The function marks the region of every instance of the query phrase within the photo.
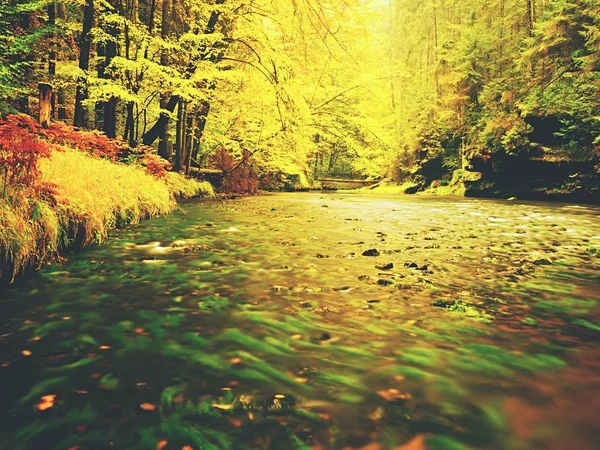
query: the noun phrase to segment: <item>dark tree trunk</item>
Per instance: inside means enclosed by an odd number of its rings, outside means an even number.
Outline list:
[[[117,99],[113,97],[111,99],[103,104],[103,130],[108,137],[112,138],[116,138],[116,115]],[[105,48],[106,52],[104,69],[108,67],[114,57],[117,56],[117,45],[113,42],[108,42]],[[108,78],[107,74],[104,72],[104,78]],[[116,30],[112,32],[116,35]]]
[[[161,131],[168,126],[170,118],[166,115],[161,114],[156,122],[151,129],[146,132],[142,138],[144,145],[152,145],[160,135]],[[211,15],[203,34],[210,34],[214,33],[216,25],[220,16],[220,11],[214,10]],[[179,96],[175,95],[172,95],[166,105],[172,105],[172,109],[164,108],[172,112],[177,104],[180,100]],[[191,64],[187,71],[186,78],[190,78],[194,75],[196,68],[195,64]],[[226,0],[216,0],[215,4],[220,5],[224,4]]]
[[[127,102],[127,114],[126,119],[124,136],[124,140],[128,142],[129,146],[133,148],[137,146],[135,131],[134,106],[136,105],[132,102]]]
[[[51,85],[47,83],[39,83],[39,122],[43,128],[49,128],[51,122],[52,106],[52,102],[53,90]]]
[[[93,26],[94,20],[94,0],[87,0],[84,9],[82,32],[79,41],[80,54],[79,57],[79,67],[83,72],[87,72],[89,68],[91,41],[91,37],[90,32]],[[77,84],[77,88],[75,101],[74,122],[74,126],[79,127],[85,127],[87,124],[85,110],[83,102],[87,97],[87,89],[85,76],[79,76]]]
[[[208,116],[210,111],[211,105],[208,101],[204,101],[199,112],[198,125],[196,135],[198,143],[199,143],[203,135],[206,125]],[[199,144],[194,146],[194,151],[192,157],[193,161],[198,161],[198,155],[200,147]]]
[[[175,153],[174,160],[174,168],[177,172],[181,170],[182,150],[182,136],[184,125],[183,126],[184,114],[184,106],[183,102],[179,102],[178,109],[177,117],[176,134]]]
[[[168,160],[172,157],[172,152],[169,146],[169,117],[161,113],[159,120],[158,137],[159,137],[158,152],[160,156]],[[172,6],[171,0],[163,0],[162,9],[161,32],[161,36],[163,40],[167,39],[170,32],[170,14]],[[169,95],[166,93],[162,93],[160,99],[160,105],[161,109],[168,110],[169,102]],[[168,50],[163,49],[160,58],[160,62],[162,66],[168,66],[169,62],[169,55]]]
[[[193,147],[194,135],[194,119],[197,114],[189,113],[187,117],[186,124],[186,129],[185,152],[185,174],[189,175],[190,171],[192,151]]]

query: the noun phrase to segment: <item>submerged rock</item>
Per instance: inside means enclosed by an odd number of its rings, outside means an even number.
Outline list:
[[[325,332],[322,333],[322,334],[316,337],[311,338],[311,341],[316,342],[323,342],[332,339],[332,337],[329,333]]]
[[[394,268],[394,264],[390,262],[391,263],[386,263],[374,265],[376,266],[374,267],[380,270],[390,270]]]
[[[271,291],[279,293],[285,292],[290,290],[289,287],[285,286],[277,285],[273,285],[271,286],[270,287]]]
[[[271,411],[291,409],[296,406],[296,401],[293,396],[281,394],[266,395],[242,394],[234,402],[234,408],[250,411]]]
[[[450,306],[455,305],[456,301],[453,299],[437,299],[432,302],[432,306],[436,307],[445,308],[449,307]]]
[[[364,256],[371,257],[375,257],[380,256],[380,254],[379,250],[375,249],[368,249],[361,254]]]

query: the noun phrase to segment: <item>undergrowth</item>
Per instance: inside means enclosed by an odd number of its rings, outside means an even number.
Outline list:
[[[79,145],[64,145],[77,137],[77,132],[65,126],[55,126],[54,130],[40,131],[39,126],[25,116],[13,116],[0,124],[0,151],[2,176],[0,180],[0,280],[11,280],[30,267],[38,267],[54,259],[62,249],[74,246],[82,247],[103,242],[111,228],[136,223],[143,219],[169,213],[176,205],[175,199],[213,194],[210,183],[187,179],[181,174],[170,172],[151,154],[143,149],[138,159],[127,164],[118,161],[114,156],[123,151],[122,144],[116,141],[112,150],[106,137],[97,136],[92,148],[101,143],[101,151],[81,151]],[[81,134],[82,140],[88,137],[86,133]],[[45,134],[52,134],[48,141]]]

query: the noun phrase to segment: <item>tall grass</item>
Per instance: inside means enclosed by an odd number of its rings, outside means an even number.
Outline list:
[[[12,279],[29,267],[42,265],[57,256],[60,250],[70,246],[86,246],[103,242],[111,228],[136,223],[143,219],[169,213],[176,205],[175,198],[212,194],[212,188],[209,184],[187,179],[180,174],[170,173],[164,179],[158,179],[147,174],[143,168],[95,158],[76,150],[66,149],[62,152],[54,151],[50,157],[39,162],[43,182],[55,184],[55,194],[37,199],[33,196],[28,196],[26,190],[13,190],[7,197],[0,197],[0,279]]]

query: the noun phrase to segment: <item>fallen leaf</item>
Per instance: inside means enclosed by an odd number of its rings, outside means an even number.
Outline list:
[[[411,398],[411,394],[406,394],[400,393],[397,389],[391,388],[393,389],[383,390],[377,391],[377,394],[381,397],[388,401],[391,401],[397,399],[406,399]]]
[[[300,334],[294,334],[296,335],[292,335],[291,338],[294,340],[298,340],[302,338],[302,335]]]
[[[426,450],[425,439],[423,435],[417,435],[417,436],[407,443],[403,445],[396,447],[395,450]]]
[[[369,415],[369,418],[374,421],[381,420],[379,419],[383,418],[385,412],[383,408],[381,407],[379,407]]]
[[[242,362],[243,361],[239,358],[232,358],[230,361],[231,364],[238,364]]]
[[[138,334],[141,334],[145,332],[146,331],[142,328],[135,328],[133,331]]]
[[[44,411],[53,407],[55,403],[51,402],[42,402],[38,404],[37,403],[36,408],[40,411]]]
[[[71,317],[69,316],[64,316],[63,315],[62,320],[67,321],[71,319]]]
[[[32,354],[32,352],[28,350],[23,350],[21,353],[25,356],[31,356]]]
[[[162,440],[157,443],[156,450],[162,450],[168,445],[168,441],[166,440]]]
[[[107,350],[111,348],[110,346],[106,345],[102,345],[101,347],[100,345],[100,350]]]
[[[242,421],[241,421],[238,419],[233,418],[229,418],[229,422],[235,427],[239,428],[240,427],[243,425]]]
[[[143,403],[139,405],[141,409],[147,411],[153,411],[156,409],[156,405],[149,403]]]
[[[234,405],[232,404],[219,404],[213,403],[212,406],[213,407],[217,409],[224,410],[230,410],[234,408]]]
[[[41,397],[41,402],[36,405],[36,408],[40,411],[44,411],[49,409],[53,407],[55,401],[56,395],[52,394],[50,394]]]
[[[190,446],[187,445],[183,446],[181,450],[192,450],[194,449]]]
[[[374,443],[367,444],[367,445],[360,448],[360,450],[381,450],[382,447],[381,444],[377,443],[374,442]]]

